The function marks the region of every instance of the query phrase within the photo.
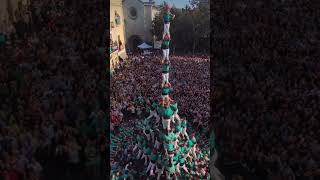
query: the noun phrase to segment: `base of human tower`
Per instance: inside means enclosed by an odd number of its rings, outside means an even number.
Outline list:
[[[197,136],[194,132],[193,128],[188,124],[188,120],[179,117],[177,107],[175,103],[170,107],[165,107],[155,102],[153,102],[151,109],[151,116],[136,123],[133,135],[136,136],[135,142],[131,150],[132,155],[129,162],[126,166],[128,173],[136,171],[139,178],[144,179],[209,179],[209,155],[210,151],[208,145],[200,142],[205,142],[206,137],[199,134]],[[161,111],[172,111],[175,117],[174,121],[167,127],[158,116],[154,112],[161,115]],[[197,139],[200,143],[198,144]]]
[[[156,89],[151,88],[146,95],[141,99],[138,94],[133,100],[135,107],[144,108],[142,115],[136,111],[133,116],[131,112],[125,112],[119,128],[116,129],[111,137],[111,160],[115,160],[111,164],[114,179],[122,178],[131,179],[167,179],[169,176],[172,179],[209,179],[209,162],[210,154],[207,129],[197,129],[197,124],[192,123],[194,120],[191,115],[194,110],[190,109],[190,116],[188,110],[184,107],[187,103],[191,108],[200,102],[195,101],[190,97],[186,97],[177,90],[190,85],[181,81],[190,79],[183,74],[190,72],[188,70],[184,71],[184,66],[188,67],[192,64],[194,65],[193,69],[198,67],[205,68],[207,61],[202,61],[204,64],[200,66],[195,63],[196,59],[185,57],[172,57],[172,72],[171,82],[173,87],[178,87],[173,91],[169,92],[169,96],[174,94],[178,103],[172,102],[169,110],[165,112],[169,114],[174,114],[178,115],[170,125],[171,132],[163,128],[161,108],[163,109],[160,104],[163,95],[168,92],[162,91],[165,86],[161,87],[159,83],[159,79],[161,75],[153,78],[154,73],[158,69],[160,58],[152,58],[148,61],[142,61],[138,64],[134,66],[129,66],[127,70],[115,74],[115,78],[121,75],[129,78],[120,80],[120,84],[130,84],[130,78],[126,73],[135,71],[140,72],[146,67],[150,70],[144,72],[144,77],[138,77],[139,82],[147,77],[151,80],[146,82],[148,87],[152,87],[153,84],[158,84]],[[157,96],[158,93],[158,100],[146,96]],[[188,137],[182,133],[184,126]],[[192,151],[192,147],[196,147],[195,156]],[[184,102],[183,106],[179,104],[179,100]],[[175,74],[178,69],[181,74]],[[193,100],[192,105],[188,100]],[[197,84],[193,85],[197,90]],[[192,63],[190,64],[182,65],[185,63]],[[205,101],[201,103],[207,104]]]
[[[153,102],[150,108],[150,113],[148,117],[135,122],[133,132],[123,132],[127,138],[129,136],[134,136],[132,146],[128,149],[127,154],[130,154],[127,161],[121,161],[125,167],[124,173],[122,172],[124,179],[134,179],[133,177],[141,179],[155,179],[159,180],[166,179],[210,179],[209,170],[210,152],[206,135],[195,134],[193,129],[185,118],[179,116],[177,103],[173,102],[169,107],[164,107],[161,103]],[[173,120],[170,124],[171,125],[163,123],[158,114],[172,114]],[[121,136],[117,137],[113,137],[115,140],[121,138]]]

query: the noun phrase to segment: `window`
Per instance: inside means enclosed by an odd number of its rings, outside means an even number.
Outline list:
[[[132,7],[129,9],[129,15],[131,19],[135,20],[137,17],[137,12],[136,8]]]

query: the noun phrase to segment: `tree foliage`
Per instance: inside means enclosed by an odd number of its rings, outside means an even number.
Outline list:
[[[191,0],[189,6],[188,4],[185,8],[179,9],[172,6],[171,13],[175,14],[175,18],[171,24],[170,31],[172,39],[172,48],[174,52],[178,52],[185,53],[189,52],[196,53],[209,53],[210,45],[210,16],[209,1],[205,0]],[[160,7],[160,12],[156,16],[153,22],[152,31],[157,40],[161,40],[163,31],[163,19],[162,19],[164,12],[164,3]]]

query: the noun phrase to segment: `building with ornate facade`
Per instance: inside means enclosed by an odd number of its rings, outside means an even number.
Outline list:
[[[111,0],[110,3],[110,66],[111,70],[115,69],[118,65],[120,60],[121,59],[125,60],[127,58],[126,49],[125,27],[124,22],[123,4],[122,0]]]
[[[123,0],[124,13],[125,19],[125,32],[126,36],[127,48],[130,50],[134,50],[137,46],[143,42],[146,42],[150,44],[153,42],[153,37],[151,32],[152,26],[152,22],[157,12],[158,13],[159,12],[158,8],[153,0]]]

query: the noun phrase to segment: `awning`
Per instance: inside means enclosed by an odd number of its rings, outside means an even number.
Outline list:
[[[145,43],[142,43],[142,44],[138,46],[138,48],[143,49],[149,49],[153,47]]]
[[[125,50],[124,50],[120,52],[119,51],[118,55],[120,58],[124,60],[128,58],[128,57]]]

